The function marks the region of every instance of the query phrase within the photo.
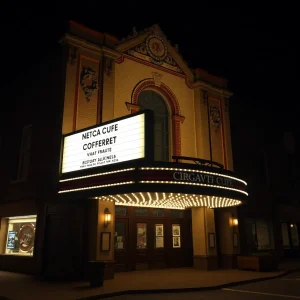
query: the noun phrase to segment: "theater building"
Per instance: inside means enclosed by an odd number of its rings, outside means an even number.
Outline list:
[[[120,40],[110,35],[97,32],[74,22],[69,22],[68,30],[60,41],[58,55],[54,58],[49,57],[43,68],[44,75],[41,80],[34,78],[38,90],[28,96],[20,121],[23,126],[21,145],[17,148],[16,135],[10,135],[4,144],[20,149],[17,170],[17,178],[13,181],[7,176],[2,184],[5,192],[0,205],[1,226],[0,231],[0,269],[41,274],[47,276],[80,277],[85,273],[87,262],[92,260],[107,261],[106,278],[113,278],[115,272],[192,266],[204,270],[235,267],[236,257],[240,252],[240,241],[237,214],[237,207],[244,204],[247,198],[246,182],[234,171],[231,143],[229,111],[229,99],[232,94],[227,89],[227,81],[209,74],[201,69],[191,70],[178,51],[177,46],[172,45],[157,24],[138,33],[135,29],[126,39]],[[8,146],[4,147],[8,155],[13,155]],[[32,114],[23,113],[33,107]]]

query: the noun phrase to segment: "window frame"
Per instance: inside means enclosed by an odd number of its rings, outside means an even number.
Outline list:
[[[162,161],[167,161],[168,163],[171,159],[173,151],[174,151],[173,146],[172,136],[173,132],[171,116],[170,109],[168,102],[164,96],[158,91],[150,88],[144,90],[139,94],[137,103],[140,107],[140,110],[144,109],[148,109],[153,110],[152,108],[144,107],[141,105],[141,101],[140,98],[143,94],[145,92],[151,92],[154,94],[158,95],[159,97],[163,102],[166,109],[167,118],[166,122],[167,126],[167,131],[165,132],[167,144],[167,147],[164,147],[164,150],[167,155],[167,158]],[[154,146],[155,144],[155,128],[154,130]],[[155,111],[153,111],[154,113],[154,121],[155,119]]]

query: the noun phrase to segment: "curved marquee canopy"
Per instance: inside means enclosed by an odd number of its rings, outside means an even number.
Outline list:
[[[234,173],[229,171],[218,168],[207,167],[190,164],[154,162],[150,164],[144,163],[119,164],[105,169],[101,172],[65,176],[60,179],[59,195],[83,198],[81,197],[95,198],[108,201],[114,201],[116,205],[121,205],[183,209],[191,207],[208,207],[212,208],[233,206],[240,205],[247,198],[248,194],[246,191],[246,182],[236,177]]]

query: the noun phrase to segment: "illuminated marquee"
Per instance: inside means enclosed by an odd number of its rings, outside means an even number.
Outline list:
[[[61,173],[65,173],[75,171],[123,162],[143,158],[145,157],[145,113],[132,116],[103,125],[87,129],[64,137],[62,165]]]
[[[211,175],[198,173],[182,172],[174,172],[173,174],[173,178],[177,181],[183,181],[200,183],[207,184],[212,184],[220,186],[234,187],[234,184],[232,179],[222,177],[222,176]]]

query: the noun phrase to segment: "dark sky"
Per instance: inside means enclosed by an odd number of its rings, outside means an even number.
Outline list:
[[[115,1],[111,4],[104,4],[104,1],[68,2],[42,2],[38,5],[31,5],[26,2],[11,2],[2,6],[0,13],[2,29],[2,57],[6,57],[3,63],[5,80],[13,79],[18,71],[18,64],[26,70],[32,58],[37,59],[37,53],[43,54],[58,37],[66,20],[71,19],[103,32],[109,32],[121,38],[131,33],[133,25],[138,31],[157,23],[173,44],[178,44],[180,52],[191,68],[200,67],[218,76],[223,76],[229,80],[231,89],[235,94],[231,101],[241,112],[241,118],[261,119],[269,126],[295,128],[298,114],[297,107],[298,97],[297,85],[296,58],[298,51],[296,44],[299,35],[297,31],[298,19],[296,7],[255,7],[225,8],[221,7],[207,8],[200,6],[200,2],[149,2],[133,0],[119,3]]]

